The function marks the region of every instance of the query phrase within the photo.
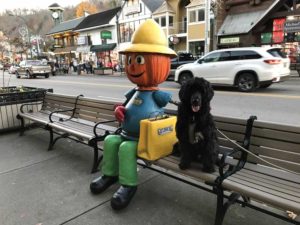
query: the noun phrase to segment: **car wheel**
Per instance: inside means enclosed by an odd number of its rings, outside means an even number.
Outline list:
[[[46,73],[45,76],[45,78],[49,78],[49,73]]]
[[[259,88],[267,88],[273,84],[264,84],[259,86],[261,87]]]
[[[192,74],[188,72],[182,72],[184,73],[180,74],[179,79],[178,81],[180,85],[183,85],[184,84],[189,80],[193,78]]]
[[[250,92],[255,90],[256,88],[256,79],[254,75],[250,73],[244,73],[240,75],[239,76],[237,80],[237,84],[239,91],[246,92]]]
[[[16,71],[15,73],[17,78],[19,79],[20,77],[19,73]]]

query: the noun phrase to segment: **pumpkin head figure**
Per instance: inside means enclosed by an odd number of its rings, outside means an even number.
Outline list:
[[[125,70],[129,80],[133,83],[137,84],[139,90],[157,90],[159,84],[165,81],[169,73],[170,69],[170,57],[176,57],[176,53],[172,49],[168,48],[168,43],[166,37],[164,33],[156,22],[152,19],[148,19],[142,24],[138,28],[133,35],[131,45],[120,53],[126,55]]]
[[[157,85],[165,81],[169,73],[170,67],[170,60],[169,56],[161,54],[141,53],[127,53],[126,56],[126,61],[125,68],[128,79],[133,83],[137,84],[139,90],[157,90]]]

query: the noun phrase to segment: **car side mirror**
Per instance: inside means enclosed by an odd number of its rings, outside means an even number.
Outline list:
[[[203,62],[203,60],[201,58],[199,61],[198,59],[198,64],[202,64]]]

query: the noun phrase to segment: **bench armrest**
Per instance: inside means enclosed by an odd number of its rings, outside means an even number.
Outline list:
[[[54,122],[52,118],[53,113],[54,114],[58,114],[66,112],[72,112],[72,114],[69,118],[63,119],[64,118],[59,118],[59,121],[62,122],[67,121],[73,118],[74,116],[74,115],[76,108],[72,108],[74,109],[66,110],[60,110],[54,111],[49,114],[49,120],[52,124]]]
[[[100,129],[105,130],[105,134],[104,136],[106,136],[110,133],[109,131],[104,129],[100,127],[98,127],[99,125],[109,123],[115,122],[118,120],[110,120],[106,121],[101,121],[95,124],[93,130],[95,137],[100,138],[98,137],[102,137],[104,135],[100,135],[97,133],[97,129]]]
[[[221,185],[224,180],[228,177],[234,174],[242,169],[247,161],[248,153],[242,149],[238,147],[233,149],[233,151],[226,153],[223,154],[219,163],[219,175],[216,180],[215,182],[217,185]],[[250,139],[251,137],[254,120],[258,119],[257,118],[256,116],[250,116],[248,120],[247,121],[245,134],[243,142],[242,147],[248,150],[250,146]],[[241,151],[241,155],[236,165],[231,165],[227,171],[224,171],[225,166],[227,165],[226,163],[226,159],[228,156],[232,156]]]
[[[57,113],[57,114],[65,112],[72,112],[72,115],[68,118],[67,119],[59,118],[59,121],[62,122],[67,121],[73,118],[75,114],[77,107],[78,101],[80,97],[83,97],[83,95],[81,94],[77,96],[75,101],[74,106],[72,109],[66,110],[61,110],[53,111],[51,114],[50,112],[49,119],[51,123],[53,123],[52,116],[53,114]]]
[[[23,107],[25,106],[36,105],[40,105],[44,102],[40,101],[39,102],[25,103],[21,105],[20,109],[21,113],[24,113]]]

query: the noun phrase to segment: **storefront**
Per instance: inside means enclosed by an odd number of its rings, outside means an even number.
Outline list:
[[[97,58],[97,67],[114,67],[117,63],[118,65],[118,52],[115,50],[117,45],[116,43],[109,43],[111,44],[93,45],[92,44],[90,51],[95,53]]]

